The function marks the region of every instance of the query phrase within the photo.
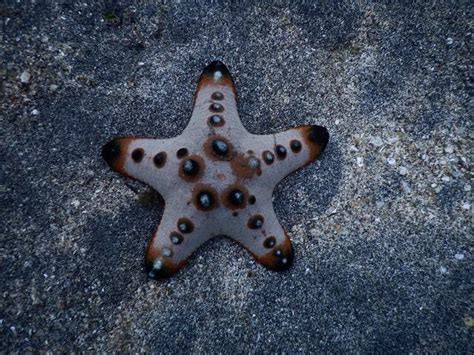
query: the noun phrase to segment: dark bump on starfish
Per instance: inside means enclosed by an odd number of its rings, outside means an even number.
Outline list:
[[[187,159],[183,160],[183,173],[188,176],[196,176],[199,171],[199,166],[197,162],[195,160],[191,159]]]
[[[229,147],[227,143],[223,140],[217,139],[213,141],[212,146],[213,152],[220,157],[225,157],[228,155],[229,151]]]
[[[231,214],[235,217],[239,216],[238,215],[238,212],[234,212]]]
[[[188,149],[186,148],[180,148],[177,152],[176,156],[177,156],[178,159],[181,159],[189,154]]]
[[[271,237],[267,237],[264,241],[263,244],[265,248],[269,249],[273,248],[276,244],[276,238],[273,236],[269,236]]]
[[[203,147],[205,152],[211,159],[216,160],[231,160],[233,156],[233,147],[229,141],[225,137],[218,135],[214,135],[209,137],[209,139],[205,142]]]
[[[230,203],[236,206],[241,206],[244,202],[244,194],[242,191],[235,189],[237,190],[233,190],[229,193],[228,198]]]
[[[260,166],[260,160],[257,158],[253,156],[250,156],[248,159],[248,167],[252,169],[258,169]]]
[[[213,103],[209,106],[209,110],[213,112],[220,113],[224,111],[224,106],[218,103]]]
[[[224,118],[220,115],[212,115],[208,120],[208,124],[213,127],[222,127],[225,123],[225,122]]]
[[[302,143],[298,140],[292,140],[290,143],[290,147],[293,152],[295,153],[299,153],[301,151],[302,147]]]
[[[144,154],[144,150],[141,148],[137,148],[133,150],[131,156],[134,162],[138,163],[142,161],[145,153]]]
[[[215,92],[211,95],[211,99],[216,100],[218,100],[219,101],[224,99],[224,95],[220,92],[217,91]]]
[[[185,217],[183,217],[179,219],[177,223],[178,230],[182,233],[192,233],[194,229],[194,225],[190,219]]]
[[[200,179],[203,174],[204,170],[204,160],[200,156],[196,155],[192,155],[182,160],[180,165],[179,174],[180,177],[189,182],[194,182]]]
[[[171,232],[169,237],[171,242],[175,245],[178,245],[182,243],[183,239],[184,239],[182,235],[176,232]]]
[[[265,162],[267,165],[271,165],[274,161],[274,154],[271,152],[267,150],[262,153],[262,157]]]
[[[253,195],[251,195],[248,200],[249,204],[253,205],[253,203],[254,205],[256,201],[256,197]]]
[[[275,152],[279,160],[281,160],[285,159],[287,155],[287,151],[285,147],[282,145],[276,145],[275,148]]]
[[[157,168],[161,168],[165,165],[167,158],[167,156],[166,152],[159,152],[154,156],[153,161],[155,165]]]
[[[325,149],[329,140],[329,133],[327,129],[325,127],[317,125],[312,125],[309,131],[308,137],[310,141],[317,144],[321,147],[320,149],[320,153],[322,153]]]
[[[249,229],[259,229],[263,226],[264,220],[263,216],[262,216],[258,214],[249,218],[247,225]]]
[[[194,187],[193,192],[193,200],[194,204],[199,210],[204,211],[210,211],[218,206],[218,196],[215,190],[207,185],[203,185],[199,184]]]
[[[249,194],[246,188],[238,184],[233,184],[224,189],[224,190],[221,194],[221,199],[224,205],[228,208],[233,210],[238,209],[242,209],[246,207],[247,202]]]
[[[161,254],[165,257],[171,257],[173,256],[173,252],[170,248],[166,247],[164,247],[161,252]]]

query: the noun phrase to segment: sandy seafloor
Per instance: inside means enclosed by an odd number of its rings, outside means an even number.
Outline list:
[[[1,272],[0,346],[3,351],[138,351],[172,353],[309,353],[314,352],[467,353],[473,350],[473,246],[471,174],[473,73],[472,68],[473,6],[467,2],[418,2],[411,4],[356,2],[293,3],[232,5],[221,2],[128,2],[8,1],[0,4],[1,195]],[[239,95],[239,109],[243,124],[253,134],[268,134],[306,123],[327,126],[332,138],[321,160],[281,181],[274,193],[274,205],[278,217],[294,243],[296,256],[293,268],[287,273],[273,273],[258,265],[246,251],[227,238],[213,240],[200,249],[179,274],[165,282],[148,281],[143,270],[144,247],[162,217],[163,201],[145,186],[114,174],[101,159],[99,148],[113,136],[173,137],[183,130],[190,117],[195,84],[203,67],[215,58],[223,61],[233,73]]]

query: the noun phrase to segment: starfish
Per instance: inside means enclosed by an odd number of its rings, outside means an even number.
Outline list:
[[[221,61],[213,61],[202,72],[195,91],[192,115],[188,125],[180,136],[170,139],[158,139],[131,137],[117,137],[102,147],[102,156],[112,169],[121,174],[147,184],[161,194],[165,201],[165,205],[162,220],[147,246],[145,254],[145,268],[149,277],[157,279],[170,276],[177,272],[196,249],[211,238],[223,235],[232,238],[249,251],[259,263],[270,269],[278,271],[287,270],[293,263],[293,249],[290,240],[278,221],[272,205],[272,194],[277,183],[290,173],[312,162],[320,156],[327,144],[329,137],[327,129],[317,125],[300,126],[278,134],[256,135],[249,133],[241,123],[237,109],[235,84],[227,67]]]

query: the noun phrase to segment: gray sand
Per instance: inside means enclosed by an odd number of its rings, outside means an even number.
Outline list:
[[[92,2],[23,5],[12,1],[0,5],[1,167],[1,279],[0,348],[5,351],[46,350],[58,351],[113,350],[168,352],[426,352],[472,352],[474,323],[471,165],[472,159],[472,32],[473,5],[463,4],[376,5],[358,2],[335,5],[225,6],[214,1],[197,7],[190,2],[156,4],[124,1],[104,6]],[[190,117],[195,84],[203,67],[214,59],[221,59],[233,73],[240,99],[239,108],[243,123],[251,133],[267,134],[303,124],[319,124],[328,127],[332,139],[320,161],[284,179],[274,192],[274,209],[295,245],[295,264],[288,273],[273,273],[258,265],[247,252],[228,239],[216,239],[202,247],[181,272],[166,282],[148,281],[143,270],[144,247],[162,217],[163,200],[145,186],[114,174],[100,158],[100,147],[114,136],[131,135],[163,138],[178,135]]]

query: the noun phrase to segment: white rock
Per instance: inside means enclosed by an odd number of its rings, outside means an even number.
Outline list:
[[[449,37],[447,38],[446,39],[446,44],[448,45],[452,45],[454,41],[453,38]]]
[[[456,260],[463,260],[464,258],[464,254],[462,253],[456,253],[454,257],[455,257]]]
[[[76,199],[75,199],[71,202],[71,206],[72,205],[76,208],[80,205],[80,201]]]
[[[35,116],[40,114],[39,110],[35,109],[34,108],[31,112],[32,115],[36,115]]]
[[[471,191],[471,185],[470,184],[466,184],[464,187],[464,191],[468,192]]]
[[[462,207],[464,210],[469,210],[471,206],[470,204],[466,202],[466,203],[463,204]]]
[[[28,84],[31,78],[31,76],[29,72],[25,70],[25,71],[22,72],[20,76],[20,80],[22,84]]]
[[[405,193],[410,193],[412,190],[410,186],[406,181],[402,181],[402,188]]]
[[[447,268],[443,266],[441,266],[439,270],[440,270],[440,272],[444,274],[447,273]]]
[[[441,180],[444,182],[449,182],[450,181],[450,177],[448,176],[443,176]]]
[[[58,85],[52,84],[49,86],[49,90],[52,92],[54,92],[58,89]]]
[[[358,167],[363,167],[364,165],[364,159],[362,157],[358,157],[357,156],[356,161]]]
[[[454,147],[451,145],[450,145],[446,147],[445,150],[446,153],[451,154],[454,152]]]
[[[407,175],[408,173],[408,169],[406,167],[402,166],[399,169],[399,174],[403,176]]]
[[[388,157],[387,162],[389,165],[394,165],[396,164],[396,160],[393,158],[389,158]]]
[[[379,147],[383,145],[383,141],[381,137],[380,136],[370,137],[369,143],[376,147]]]

